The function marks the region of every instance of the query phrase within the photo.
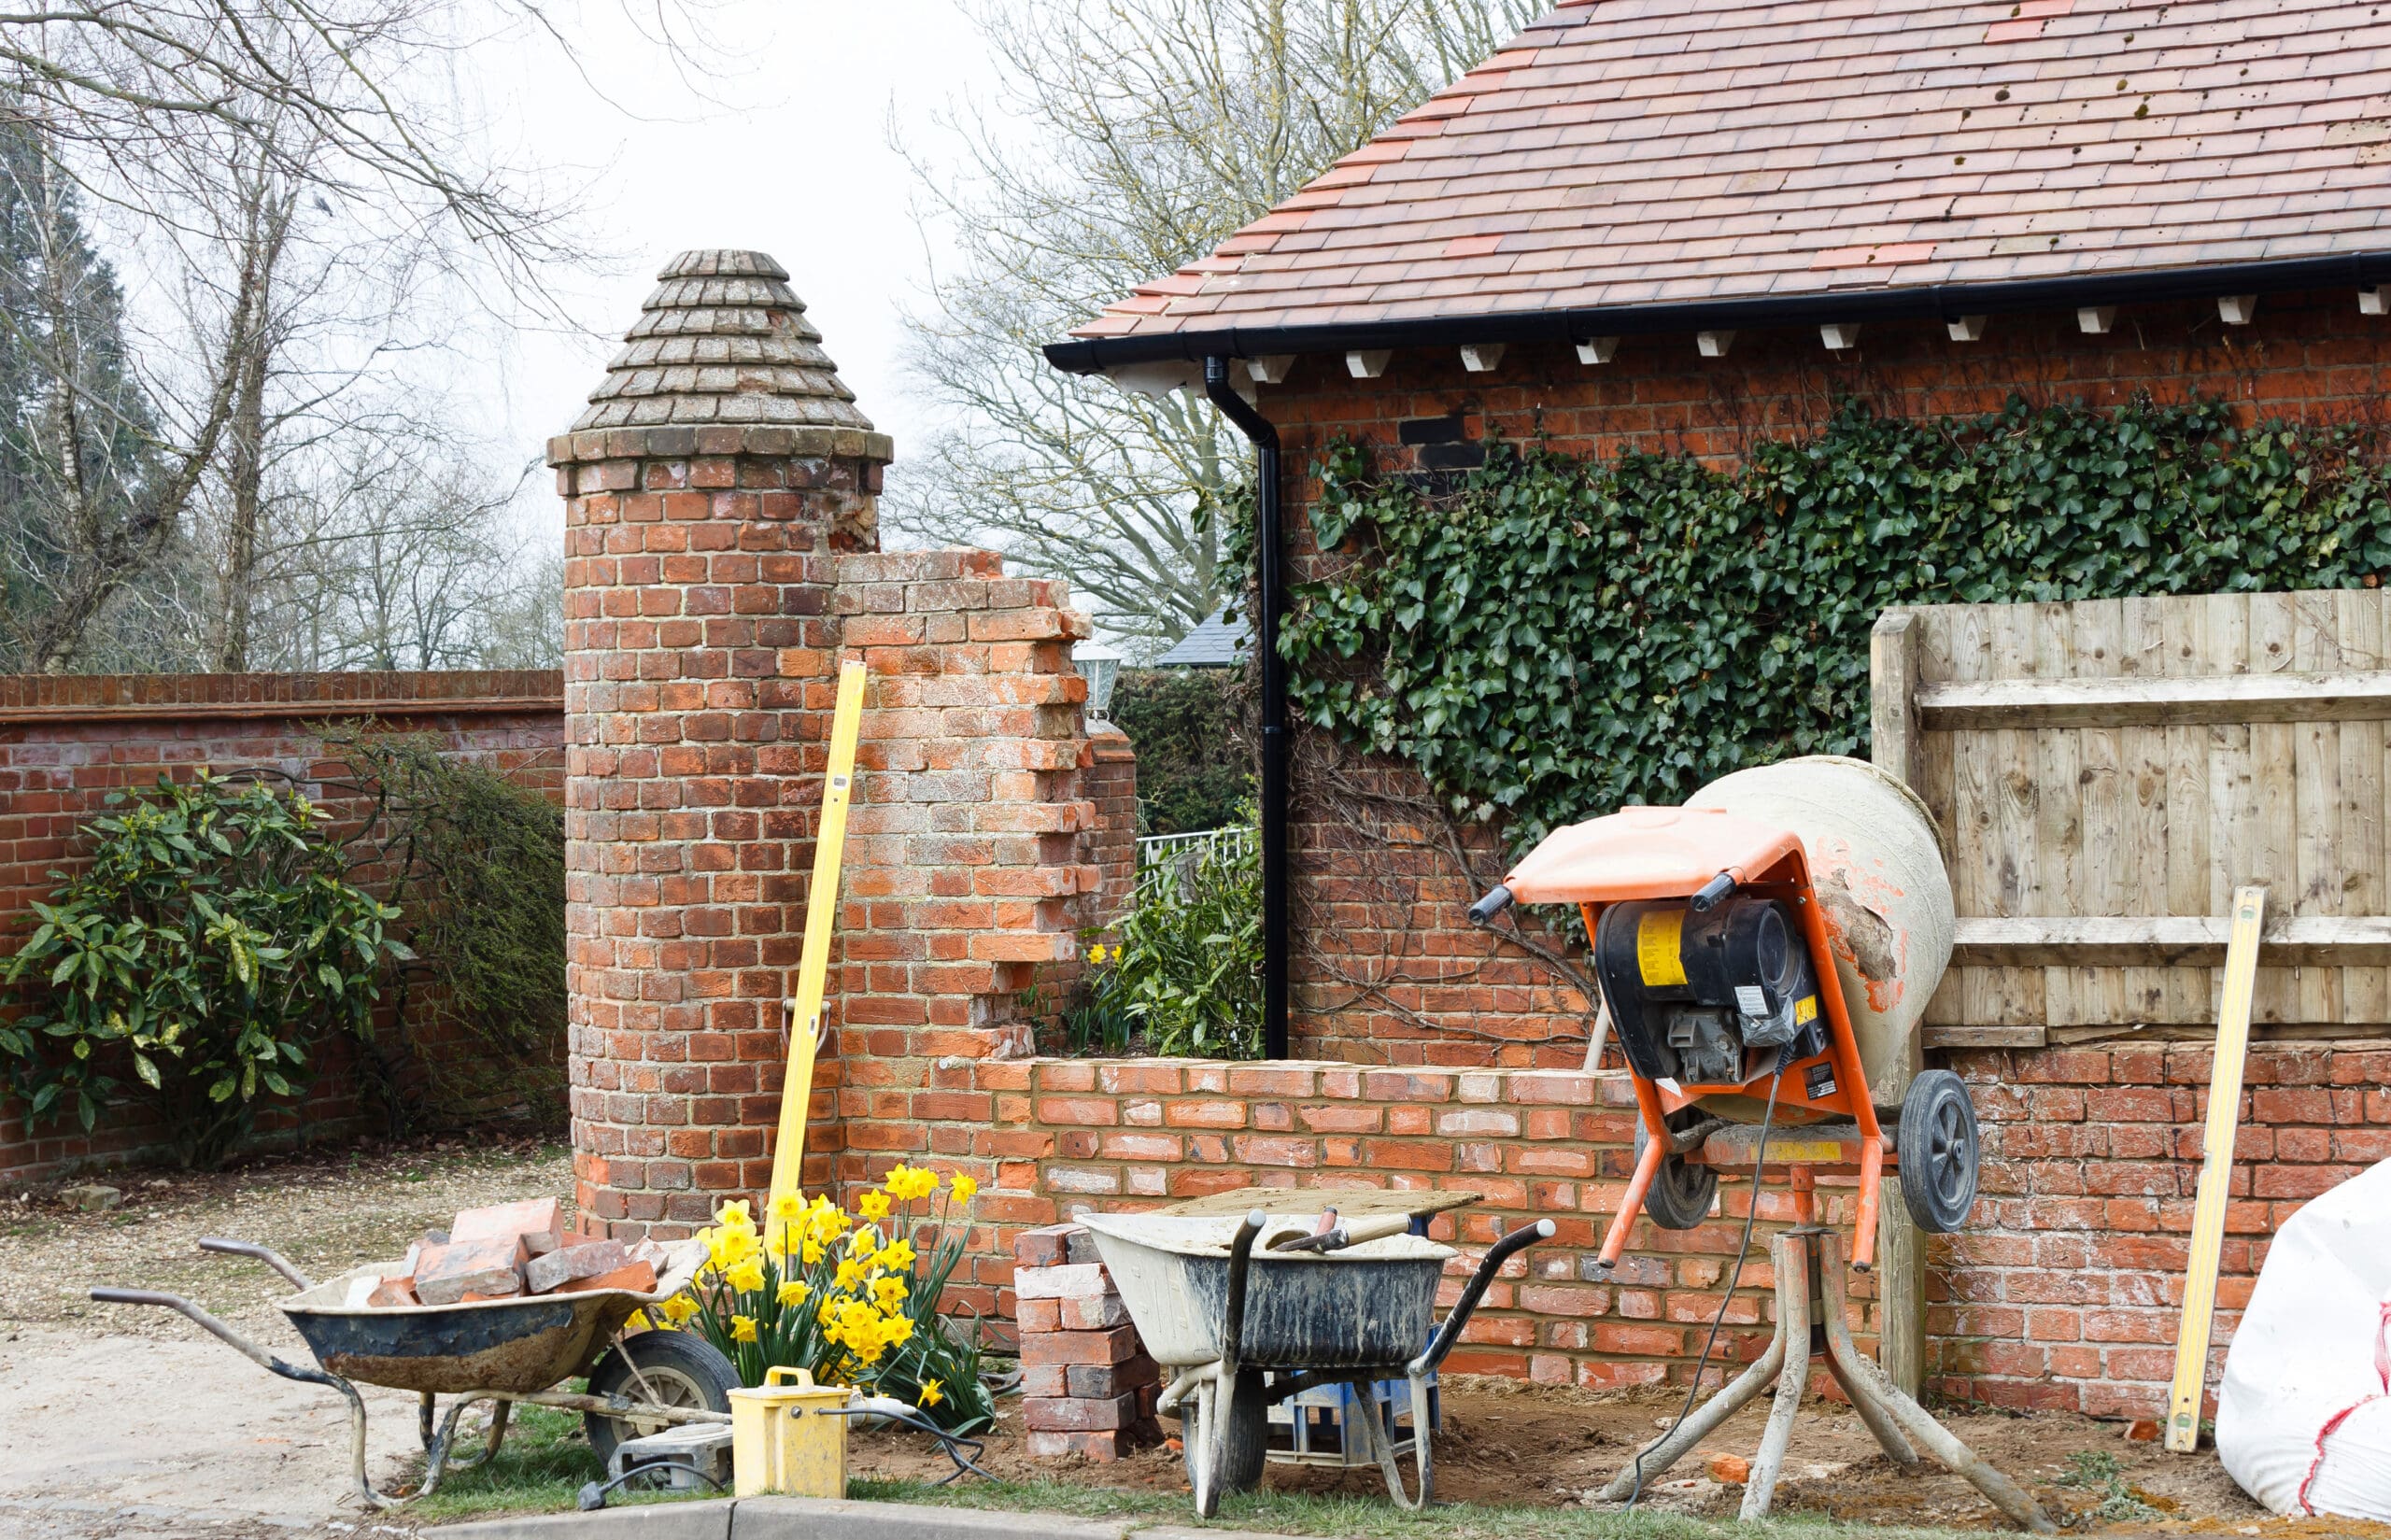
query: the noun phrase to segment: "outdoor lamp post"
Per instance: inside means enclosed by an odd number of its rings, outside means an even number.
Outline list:
[[[1075,666],[1088,685],[1088,694],[1084,712],[1089,720],[1109,720],[1109,705],[1123,659],[1119,651],[1103,644],[1091,643],[1075,646],[1073,656]]]

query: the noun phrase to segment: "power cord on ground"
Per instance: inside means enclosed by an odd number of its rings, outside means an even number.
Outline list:
[[[1752,1195],[1737,1252],[1719,1306],[1712,1322],[1684,1403],[1661,1439],[1639,1448],[1634,1463],[1634,1480],[1625,1509],[1632,1513],[1640,1500],[1643,1460],[1648,1450],[1673,1436],[1694,1407],[1702,1387],[1702,1378],[1728,1312],[1754,1232],[1767,1145],[1781,1078],[1793,1056],[1794,1045],[1789,1043],[1781,1050],[1772,1076],[1769,1095],[1758,1138],[1758,1149],[1752,1180]]]

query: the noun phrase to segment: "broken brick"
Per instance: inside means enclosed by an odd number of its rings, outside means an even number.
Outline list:
[[[564,1246],[545,1254],[532,1256],[526,1267],[526,1285],[531,1293],[547,1293],[579,1279],[598,1277],[629,1266],[632,1260],[622,1244],[612,1239]]]
[[[658,1280],[654,1265],[645,1262],[632,1262],[624,1266],[601,1275],[573,1279],[558,1287],[555,1293],[573,1293],[612,1289],[619,1289],[643,1293],[654,1293]]]
[[[418,1306],[420,1302],[415,1293],[411,1277],[396,1277],[380,1279],[366,1300],[367,1307],[377,1308]]]
[[[453,1240],[448,1245],[425,1248],[415,1274],[415,1291],[419,1300],[428,1306],[460,1303],[468,1292],[489,1297],[505,1297],[522,1293],[521,1266],[528,1260],[523,1238],[518,1235],[503,1238]]]

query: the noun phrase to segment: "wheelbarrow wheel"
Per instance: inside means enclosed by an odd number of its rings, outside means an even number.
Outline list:
[[[1915,1077],[1903,1099],[1897,1143],[1902,1191],[1905,1205],[1918,1229],[1938,1234],[1955,1233],[1966,1220],[1977,1191],[1980,1145],[1976,1119],[1965,1084],[1948,1069],[1928,1069]]]
[[[672,1407],[729,1412],[729,1392],[742,1384],[732,1362],[704,1339],[685,1332],[657,1330],[628,1335],[591,1369],[587,1387],[592,1395],[621,1395],[632,1400]],[[610,1471],[613,1453],[621,1442],[661,1431],[667,1424],[634,1417],[616,1418],[586,1412],[585,1426],[592,1451]]]
[[[1644,1200],[1645,1212],[1662,1229],[1681,1231],[1695,1229],[1709,1217],[1719,1181],[1715,1168],[1674,1153],[1664,1155]],[[1634,1153],[1639,1166],[1649,1137],[1640,1117],[1635,1125]],[[1703,1114],[1690,1107],[1672,1115],[1669,1121],[1673,1128],[1688,1125]]]
[[[1267,1448],[1267,1410],[1263,1371],[1244,1368],[1238,1372],[1227,1417],[1202,1430],[1206,1438],[1223,1441],[1214,1466],[1221,1474],[1217,1491],[1224,1494],[1249,1491],[1259,1486],[1266,1467]],[[1201,1491],[1196,1464],[1198,1446],[1196,1399],[1190,1398],[1188,1414],[1182,1423],[1182,1456],[1191,1488]]]

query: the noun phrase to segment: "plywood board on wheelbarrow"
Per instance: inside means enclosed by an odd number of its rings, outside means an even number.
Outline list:
[[[1347,1220],[1391,1214],[1436,1215],[1482,1201],[1482,1194],[1462,1191],[1393,1191],[1380,1189],[1261,1188],[1240,1189],[1192,1197],[1164,1208],[1160,1212],[1180,1217],[1215,1217],[1241,1215],[1256,1208],[1280,1215],[1318,1214],[1333,1206]]]

